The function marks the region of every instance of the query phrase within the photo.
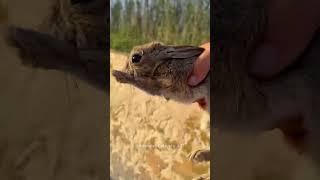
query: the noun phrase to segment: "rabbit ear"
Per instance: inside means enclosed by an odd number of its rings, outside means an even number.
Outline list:
[[[183,59],[198,56],[204,51],[204,48],[193,46],[172,46],[168,48],[167,54],[168,54],[170,58],[179,59]]]

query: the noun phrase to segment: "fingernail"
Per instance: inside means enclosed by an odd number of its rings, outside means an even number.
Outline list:
[[[188,82],[189,85],[194,86],[198,84],[198,78],[196,76],[192,75],[193,76],[189,77]]]
[[[265,45],[257,49],[256,53],[253,56],[253,60],[249,70],[251,74],[255,75],[256,76],[267,78],[272,76],[273,75],[277,72],[277,66],[279,59],[279,54],[276,48],[274,48],[271,46]]]

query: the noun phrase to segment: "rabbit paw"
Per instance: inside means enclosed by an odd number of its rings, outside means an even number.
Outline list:
[[[189,160],[190,160],[197,163],[197,162],[201,162],[205,161],[206,162],[210,161],[210,150],[200,149],[201,150],[197,150],[193,152],[189,155]]]
[[[114,70],[113,69],[112,74],[116,79],[119,83],[129,83],[133,81],[134,79],[135,78],[127,73],[120,71]]]

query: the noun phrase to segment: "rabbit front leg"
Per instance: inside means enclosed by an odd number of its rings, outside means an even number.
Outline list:
[[[115,70],[113,70],[112,74],[113,74],[118,82],[123,83],[130,84],[142,90],[151,95],[161,96],[160,95],[162,94],[160,93],[161,87],[158,81],[157,80],[146,77],[134,77],[134,76],[127,73]]]

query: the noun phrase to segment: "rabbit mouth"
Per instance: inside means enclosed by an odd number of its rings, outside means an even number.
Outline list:
[[[137,77],[137,73],[134,67],[131,66],[133,65],[129,62],[127,62],[123,71],[124,72],[133,77]]]

